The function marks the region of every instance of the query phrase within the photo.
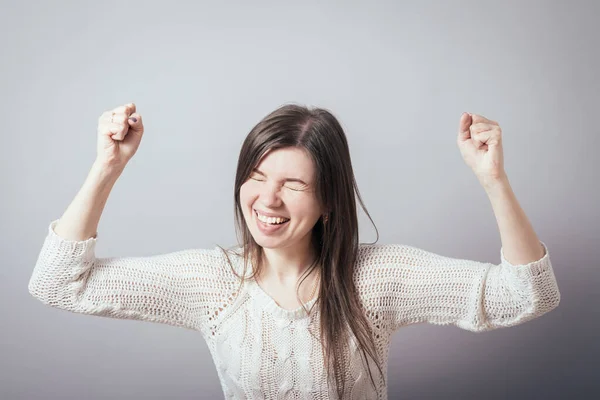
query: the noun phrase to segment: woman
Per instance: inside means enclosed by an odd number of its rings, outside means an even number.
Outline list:
[[[139,146],[144,129],[142,119],[132,103],[102,114],[99,122],[97,158],[80,192],[59,220],[52,221],[29,284],[30,293],[44,303],[63,309],[86,314],[160,322],[198,330],[208,343],[226,398],[263,398],[386,399],[387,354],[392,333],[403,326],[416,323],[450,324],[475,332],[517,325],[546,313],[559,305],[560,295],[545,244],[539,240],[511,190],[503,166],[500,125],[481,116],[465,113],[461,116],[457,142],[462,155],[489,195],[501,232],[500,265],[446,257],[405,245],[359,244],[356,199],[364,206],[355,183],[346,136],[336,118],[326,110],[287,104],[268,115],[253,128],[244,142],[239,157],[234,194],[237,233],[241,235],[241,244],[232,248],[192,249],[148,257],[95,258],[98,222],[112,187]]]

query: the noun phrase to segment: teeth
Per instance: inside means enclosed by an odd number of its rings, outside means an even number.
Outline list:
[[[279,224],[288,221],[288,219],[284,218],[267,217],[262,215],[257,212],[256,211],[257,217],[258,219],[263,222],[270,224]]]

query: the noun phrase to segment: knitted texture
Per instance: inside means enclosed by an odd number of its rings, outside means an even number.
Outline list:
[[[327,388],[325,365],[320,341],[319,312],[315,298],[304,305],[313,311],[308,315],[302,307],[294,310],[283,309],[252,279],[247,280],[238,294],[239,280],[232,271],[221,248],[191,249],[145,257],[95,258],[97,236],[81,241],[68,240],[56,235],[54,228],[58,220],[53,220],[50,225],[28,285],[30,293],[45,304],[65,310],[84,314],[158,322],[197,330],[201,333],[212,355],[226,399],[337,399],[334,384]],[[449,325],[476,332],[517,325],[537,317],[559,305],[560,296],[546,245],[540,241],[545,253],[541,259],[525,265],[511,265],[500,250],[500,265],[450,258],[405,245],[360,245],[354,277],[363,311],[372,325],[377,350],[387,379],[388,352],[392,333],[401,327],[417,323]],[[369,360],[377,388],[373,388],[355,341],[351,339],[349,345],[350,368],[346,372],[347,399],[387,399],[387,389],[373,362]],[[244,263],[240,256],[230,255],[229,259],[237,272],[242,276]]]

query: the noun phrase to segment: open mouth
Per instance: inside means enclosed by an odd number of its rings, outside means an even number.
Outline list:
[[[259,223],[263,224],[265,226],[278,226],[283,225],[289,222],[291,220],[288,218],[282,218],[266,217],[261,215],[255,210],[253,210],[257,219]]]

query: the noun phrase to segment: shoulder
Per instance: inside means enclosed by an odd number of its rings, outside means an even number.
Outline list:
[[[437,265],[445,263],[453,264],[463,262],[464,260],[453,258],[417,247],[405,244],[360,244],[358,253],[357,262],[372,262],[410,266],[424,266]]]
[[[395,261],[399,257],[403,257],[419,251],[421,250],[408,245],[400,244],[369,244],[361,243],[359,245],[357,257],[357,262],[382,261]]]
[[[207,267],[222,264],[226,258],[224,250],[218,246],[213,247],[215,248],[189,248],[178,250],[176,250],[154,255],[138,257],[127,257],[130,258],[149,258],[153,262],[157,262],[174,263],[179,265],[184,264],[190,264]]]
[[[390,268],[396,268],[402,265],[408,264],[410,259],[411,247],[401,244],[361,244],[359,246],[354,271],[356,280],[365,280],[368,282],[375,280],[382,280],[389,279]]]
[[[135,257],[152,264],[170,266],[170,271],[174,274],[178,273],[185,274],[193,273],[195,275],[202,276],[206,279],[217,278],[234,278],[237,272],[243,270],[240,266],[244,262],[236,246],[227,248],[216,245],[211,248],[189,248],[155,255],[148,257]]]

